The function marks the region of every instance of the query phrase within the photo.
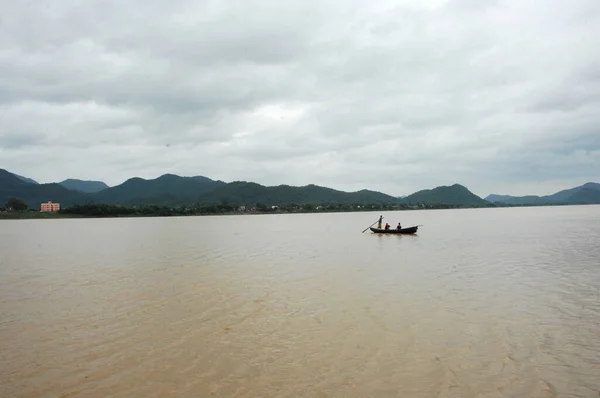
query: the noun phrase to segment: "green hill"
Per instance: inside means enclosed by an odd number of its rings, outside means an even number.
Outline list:
[[[18,178],[25,182],[27,182],[33,184],[39,184],[38,182],[30,178],[15,174],[16,173],[11,173],[14,175]]]
[[[199,197],[204,194],[226,184],[221,181],[215,181],[205,177],[200,176],[194,177],[182,177],[171,174],[166,174],[154,179],[148,180],[136,177],[132,178],[117,186],[105,189],[97,193],[85,195],[78,203],[95,203],[129,205],[144,205],[148,204],[176,206],[175,205],[193,204],[197,202]]]
[[[539,196],[534,195],[522,196],[494,195],[496,194],[489,195],[486,199],[506,204],[521,205],[537,205],[560,204],[600,204],[600,183],[589,182],[580,186],[560,191],[551,195]]]
[[[237,181],[225,185],[200,197],[199,202],[204,203],[219,203],[223,201],[238,205],[262,203],[269,206],[288,204],[322,204],[339,203],[343,204],[362,203],[390,203],[399,202],[396,198],[379,192],[364,190],[353,192],[346,192],[310,184],[302,187],[297,187],[286,185],[272,186],[268,187],[253,182]]]
[[[554,194],[542,197],[541,199],[550,203],[596,203],[600,204],[600,183],[587,182],[586,184],[570,189],[560,191]]]
[[[600,183],[598,188],[590,187],[584,187],[578,190],[577,192],[573,193],[569,199],[569,202],[576,204],[600,204]]]
[[[402,199],[402,203],[411,204],[445,205],[462,206],[485,206],[490,205],[490,203],[474,194],[465,187],[459,184],[455,184],[450,186],[441,186],[433,189],[423,190],[419,191]]]
[[[83,195],[79,192],[70,190],[56,183],[46,184],[28,183],[13,174],[3,169],[0,169],[0,206],[4,205],[9,198],[13,197],[21,199],[26,202],[30,208],[39,208],[40,203],[50,201],[67,204],[74,203],[75,200]]]
[[[61,185],[68,189],[85,193],[94,193],[110,187],[102,181],[90,181],[75,179],[67,179],[59,183]]]
[[[259,203],[267,206],[296,204],[300,205],[357,204],[394,204],[442,206],[491,206],[490,202],[480,198],[461,185],[457,184],[419,191],[403,198],[394,197],[380,192],[365,190],[346,192],[312,184],[299,187],[287,185],[267,186],[251,182],[239,181],[228,183],[213,180],[204,176],[183,177],[167,173],[155,179],[145,179],[134,177],[115,187],[108,187],[103,182],[75,180],[71,179],[59,183],[47,184],[38,184],[29,179],[17,176],[0,168],[0,207],[11,197],[23,199],[30,207],[38,208],[40,203],[48,201],[59,202],[63,208],[75,204],[99,204],[133,206],[138,205],[159,205],[168,206],[221,204],[225,202],[232,205],[248,205],[253,206]],[[514,197],[506,195],[489,195],[488,199],[509,204],[551,204],[555,203],[576,204],[600,203],[600,183],[588,183],[581,186],[565,190],[543,197],[536,196]]]
[[[535,205],[544,204],[544,202],[540,196],[532,195],[526,195],[528,196],[514,197],[510,196],[494,201],[501,203],[510,204]]]
[[[495,202],[502,202],[506,200],[509,200],[513,197],[509,195],[503,195],[491,194],[484,198],[484,200],[494,203]]]

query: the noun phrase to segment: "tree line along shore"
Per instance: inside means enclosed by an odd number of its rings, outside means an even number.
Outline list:
[[[93,204],[75,205],[63,208],[55,212],[41,212],[36,209],[30,209],[19,206],[18,209],[4,207],[0,209],[0,219],[42,219],[73,218],[136,217],[158,217],[181,216],[267,214],[305,213],[355,212],[441,209],[478,208],[511,207],[520,207],[526,205],[505,205],[501,204],[477,205],[420,204],[413,205],[399,204],[291,204],[275,206],[268,206],[259,202],[250,206],[221,203],[219,204],[191,206],[180,206],[176,207],[155,205],[129,206],[102,204]]]

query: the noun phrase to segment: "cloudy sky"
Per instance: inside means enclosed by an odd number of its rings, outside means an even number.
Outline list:
[[[396,195],[460,182],[482,197],[490,193],[542,194],[600,179],[600,0],[288,0],[106,0],[0,1],[0,167],[45,183],[70,178],[102,180],[113,186],[132,176],[154,178],[162,174],[204,175],[214,179],[255,181],[267,185],[313,183],[344,190],[373,189]]]

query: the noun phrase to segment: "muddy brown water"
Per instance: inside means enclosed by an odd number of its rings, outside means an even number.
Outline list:
[[[20,220],[0,222],[0,397],[13,397],[561,397],[600,397],[600,206],[383,212],[384,221],[405,226],[423,224],[416,236],[378,235],[361,231],[377,219],[380,213],[364,213],[117,219]]]

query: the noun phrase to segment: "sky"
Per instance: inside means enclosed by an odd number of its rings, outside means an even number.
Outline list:
[[[397,196],[457,182],[483,197],[489,194],[547,194],[600,178],[600,0],[351,0],[220,0],[58,0],[43,2],[0,0],[0,168],[47,183],[74,177],[117,185],[131,177],[154,178],[166,173],[188,176],[201,175],[225,181],[253,181],[266,185],[320,185],[348,191],[371,189]]]

